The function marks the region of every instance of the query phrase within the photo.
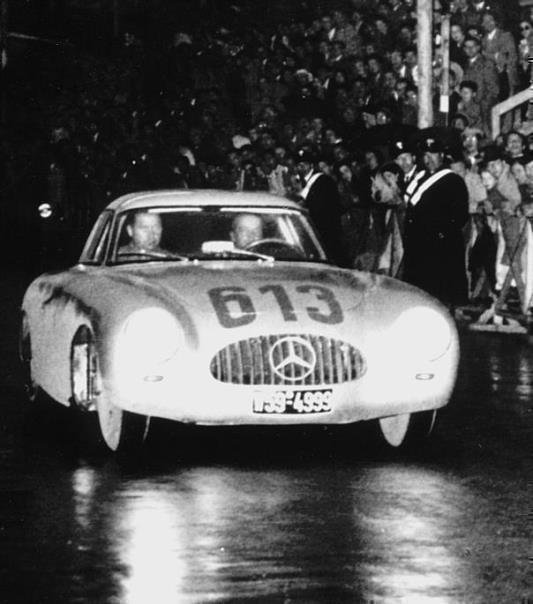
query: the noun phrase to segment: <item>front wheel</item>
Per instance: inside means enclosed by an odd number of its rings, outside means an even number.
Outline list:
[[[135,454],[139,452],[146,439],[149,430],[150,418],[146,416],[123,410],[117,407],[103,397],[96,403],[100,428],[102,437],[106,445],[110,450],[122,455],[126,454]]]
[[[377,422],[381,439],[387,446],[397,449],[408,449],[423,444],[429,437],[434,427],[437,413],[436,409],[414,413],[407,413],[378,419]]]
[[[135,454],[139,452],[147,437],[150,422],[149,417],[122,410],[111,402],[103,385],[98,354],[94,335],[88,327],[83,326],[78,329],[73,341],[71,353],[71,383],[72,393],[71,404],[76,415],[83,437],[93,445],[103,443],[107,449],[120,454]]]

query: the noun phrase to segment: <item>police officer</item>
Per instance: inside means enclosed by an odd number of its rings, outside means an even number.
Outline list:
[[[408,141],[401,139],[393,141],[390,151],[390,158],[403,170],[403,178],[402,180],[404,187],[407,187],[419,170],[416,157],[416,150],[412,144]]]
[[[468,192],[465,182],[460,176],[444,166],[444,147],[436,138],[426,138],[421,145],[424,168],[409,184],[406,191],[407,206],[404,239],[404,280],[423,289],[439,299],[451,309],[467,301],[467,281],[463,229],[468,219]]]
[[[301,178],[302,188],[300,195],[320,235],[326,252],[333,261],[340,266],[348,266],[347,256],[341,242],[342,227],[341,222],[342,210],[339,191],[335,180],[330,176],[314,168],[316,156],[306,148],[302,148],[297,151],[295,160],[296,170]]]

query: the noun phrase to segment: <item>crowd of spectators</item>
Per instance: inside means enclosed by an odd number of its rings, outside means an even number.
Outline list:
[[[275,3],[242,0],[229,4],[200,2],[196,19],[175,23],[173,35],[164,40],[145,39],[135,32],[125,34],[112,50],[95,54],[68,47],[55,53],[53,62],[40,63],[47,85],[36,91],[31,81],[24,82],[16,102],[31,106],[32,127],[12,128],[2,136],[2,159],[7,199],[22,199],[25,188],[33,202],[48,201],[70,230],[86,232],[102,208],[116,196],[135,190],[171,187],[264,190],[296,200],[302,185],[295,169],[295,153],[302,147],[314,155],[316,167],[336,180],[344,209],[342,236],[354,267],[373,245],[369,226],[384,206],[402,208],[406,175],[414,166],[393,150],[398,143],[405,144],[416,162],[418,90],[416,3],[412,0],[343,0],[319,3],[295,0],[285,10]],[[492,138],[490,112],[494,104],[529,86],[528,56],[533,49],[533,11],[524,10],[513,23],[504,20],[505,1],[453,0],[449,6],[434,0],[434,133],[446,143],[448,164],[467,181],[471,214],[528,214],[533,190],[533,130],[525,112],[519,113],[496,141]],[[441,18],[446,9],[451,15],[449,91],[442,91]],[[439,103],[444,92],[449,93],[449,112],[441,113]]]

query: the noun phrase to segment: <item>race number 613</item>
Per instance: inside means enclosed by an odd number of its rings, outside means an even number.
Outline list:
[[[257,314],[251,296],[244,287],[232,286],[212,288],[207,292],[220,324],[224,327],[229,328],[240,327],[252,323],[256,318]],[[326,324],[337,324],[343,322],[343,314],[342,309],[333,292],[328,288],[317,285],[300,285],[295,288],[297,295],[304,296],[305,303],[304,310],[312,320]],[[287,322],[293,322],[298,320],[296,308],[284,286],[277,284],[270,284],[258,288],[259,295],[272,297],[279,309],[283,319]]]

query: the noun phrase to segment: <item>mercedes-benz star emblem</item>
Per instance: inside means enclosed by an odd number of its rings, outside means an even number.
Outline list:
[[[270,349],[269,358],[272,369],[278,376],[285,380],[292,381],[296,381],[303,380],[313,372],[316,364],[316,354],[313,348],[304,338],[295,336],[287,336],[278,340]]]

